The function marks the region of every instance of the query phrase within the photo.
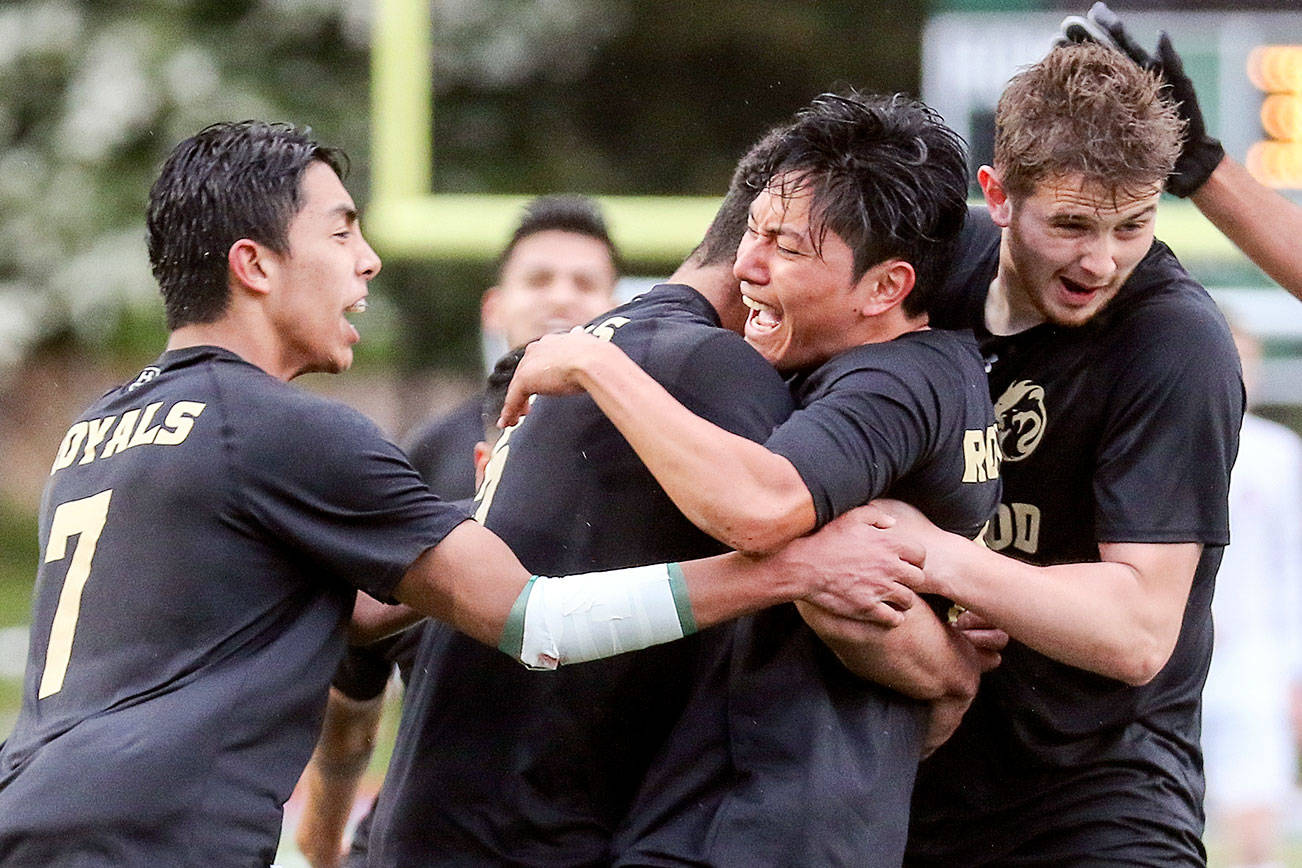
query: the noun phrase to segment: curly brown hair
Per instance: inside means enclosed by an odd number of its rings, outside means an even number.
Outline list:
[[[1160,78],[1117,52],[1094,44],[1072,44],[1054,48],[1044,59],[1014,76],[1000,98],[996,112],[995,163],[1005,189],[1014,197],[1031,195],[1039,181],[1078,174],[1087,185],[1097,185],[1114,193],[1138,194],[1162,183],[1173,169],[1185,128],[1174,107],[1162,97]]]

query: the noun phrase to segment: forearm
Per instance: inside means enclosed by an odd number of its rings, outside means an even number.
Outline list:
[[[1038,567],[995,553],[958,536],[946,534],[944,539],[928,542],[928,566],[934,558],[946,578],[943,586],[932,588],[1004,630],[1010,637],[1058,661],[1133,684],[1145,684],[1162,668],[1174,648],[1199,546],[1181,546],[1179,571],[1168,570],[1159,575],[1128,563],[1104,561]]]
[[[380,640],[409,627],[423,618],[423,614],[403,604],[389,605],[376,600],[364,592],[359,591],[356,598],[352,616],[348,628],[348,640],[350,645],[366,645]]]
[[[612,344],[598,344],[598,351],[585,356],[575,373],[581,385],[620,432],[681,511],[694,524],[732,548],[750,552],[769,552],[814,528],[815,520],[812,497],[791,463],[757,443],[730,432],[691,412]],[[703,480],[726,480],[726,485],[703,484]]]
[[[332,687],[320,739],[303,775],[305,798],[303,812],[296,834],[296,843],[314,868],[339,865],[343,845],[343,834],[361,778],[371,755],[382,711],[382,697],[362,701],[350,699]]]
[[[979,673],[958,643],[965,641],[940,620],[925,602],[917,601],[904,613],[902,624],[888,628],[835,617],[816,607],[800,602],[796,604],[803,618],[850,671],[863,678],[917,699],[934,700],[944,697],[972,698],[979,681]]]
[[[407,604],[531,665],[546,667],[609,656],[680,638],[690,631],[781,602],[804,597],[843,616],[896,624],[911,595],[902,580],[920,581],[921,548],[880,525],[884,516],[873,507],[850,511],[815,534],[796,540],[773,555],[755,557],[734,553],[677,565],[656,565],[558,577],[531,577],[499,537],[472,521],[464,522],[414,562],[393,593]]]
[[[1259,182],[1240,164],[1226,156],[1203,186],[1190,197],[1203,214],[1252,261],[1289,292],[1302,300],[1302,256],[1295,240],[1302,235],[1302,208]]]

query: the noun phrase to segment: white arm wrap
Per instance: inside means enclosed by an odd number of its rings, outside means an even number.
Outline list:
[[[598,659],[678,639],[696,630],[681,570],[675,563],[560,577],[534,577],[516,601],[498,647],[531,668],[554,669],[559,665]]]

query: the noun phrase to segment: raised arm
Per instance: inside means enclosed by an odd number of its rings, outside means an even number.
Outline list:
[[[843,616],[891,624],[899,623],[912,598],[902,581],[918,582],[923,550],[900,540],[874,507],[852,511],[812,536],[799,539],[772,555],[753,557],[735,553],[674,565],[660,565],[557,578],[532,578],[505,544],[491,532],[474,522],[465,521],[417,559],[397,586],[393,596],[414,609],[444,621],[483,642],[501,647],[531,665],[546,667],[604,657],[679,638],[690,632],[779,603],[806,599]]]
[[[1242,165],[1225,155],[1222,144],[1208,133],[1192,81],[1184,71],[1182,61],[1165,32],[1160,35],[1155,53],[1151,54],[1130,37],[1120,19],[1104,3],[1095,3],[1084,20],[1073,16],[1063,21],[1062,38],[1069,41],[1093,40],[1119,50],[1140,65],[1160,75],[1187,128],[1180,157],[1165,189],[1179,197],[1189,197],[1208,219],[1253,262],[1293,295],[1302,300],[1302,250],[1294,241],[1302,231],[1302,207],[1257,181]]]
[[[586,391],[628,442],[683,514],[702,530],[740,552],[768,552],[816,527],[816,512],[811,494],[791,462],[757,443],[730,432],[692,413],[612,343],[584,334],[547,335],[530,345],[512,380],[501,421],[508,426],[528,412],[528,399],[531,394],[565,394]],[[726,480],[726,486],[703,484],[707,480]]]
[[[1302,300],[1302,249],[1295,240],[1302,235],[1302,207],[1257,181],[1242,165],[1226,156],[1201,187],[1192,194],[1191,199],[1207,218],[1269,276],[1296,297]]]
[[[926,574],[915,590],[943,595],[988,620],[1014,639],[1058,661],[1135,685],[1146,684],[1161,670],[1174,650],[1202,545],[1195,543],[1104,543],[1099,546],[1101,562],[1037,567],[989,550],[979,544],[937,528],[916,510],[899,502],[880,502],[900,519],[900,530],[927,549]]]

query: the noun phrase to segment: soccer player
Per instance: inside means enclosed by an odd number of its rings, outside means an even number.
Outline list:
[[[517,348],[545,334],[568,331],[610,308],[619,274],[619,257],[596,202],[581,196],[542,196],[527,203],[520,222],[498,258],[495,284],[485,291],[481,302],[481,326],[486,340],[503,342],[506,350]],[[412,463],[434,493],[447,500],[469,499],[475,492],[473,469],[466,457],[483,435],[481,392],[446,415],[430,421],[415,432],[406,451]]]
[[[1117,53],[1094,45],[1062,46],[1011,80],[997,107],[994,165],[978,170],[988,212],[971,215],[954,271],[931,305],[933,323],[974,328],[988,362],[1003,451],[1003,502],[982,547],[914,516],[916,538],[927,547],[925,583],[917,589],[943,595],[1008,632],[1002,666],[988,674],[955,735],[922,764],[915,790],[907,865],[1203,865],[1202,765],[1198,742],[1200,696],[1211,650],[1210,600],[1227,532],[1227,490],[1244,405],[1238,362],[1226,323],[1209,297],[1153,233],[1159,195],[1179,152],[1182,123],[1159,92],[1159,80]]]
[[[705,636],[539,677],[460,635],[432,624],[421,646],[404,704],[404,716],[372,832],[370,865],[407,866],[436,853],[446,860],[477,864],[600,865],[609,862],[610,836],[681,707]],[[477,513],[524,561],[544,571],[583,569],[726,550],[684,519],[593,401],[578,396],[540,399],[526,423],[505,433],[493,450]],[[790,393],[777,373],[732,331],[746,316],[731,268],[760,160],[752,154],[738,168],[727,196],[702,243],[666,283],[591,322],[590,332],[623,348],[684,401],[741,435],[763,440],[793,410]]]
[[[41,551],[22,707],[14,731],[0,748],[0,859],[17,865],[266,865],[275,853],[282,805],[308,756],[357,586],[438,617],[537,666],[580,660],[665,640],[742,611],[806,595],[894,623],[911,598],[890,584],[911,570],[901,558],[858,555],[865,546],[921,557],[860,516],[839,524],[827,535],[762,561],[731,554],[706,561],[560,579],[532,578],[501,540],[428,492],[401,453],[359,414],[286,385],[301,372],[346,370],[359,335],[345,315],[359,308],[381,263],[359,232],[356,207],[341,183],[340,156],[289,127],[250,122],[210,126],[172,151],[151,191],[148,216],[149,255],[162,291],[170,334],[166,351],[129,383],[97,400],[69,429],[53,463],[40,518]],[[574,594],[589,604],[574,612],[564,604]],[[857,579],[874,560],[882,574]]]
[[[1063,22],[1063,38],[1071,41],[1094,40],[1117,48],[1142,67],[1160,74],[1169,98],[1188,127],[1177,162],[1166,185],[1167,193],[1190,198],[1205,216],[1268,275],[1295,296],[1302,300],[1302,251],[1294,240],[1302,234],[1302,207],[1260,183],[1242,165],[1225,154],[1222,144],[1208,133],[1192,82],[1183,69],[1182,61],[1165,32],[1160,35],[1155,56],[1151,55],[1129,36],[1122,22],[1103,2],[1095,2],[1084,22],[1073,16]]]
[[[745,340],[791,381],[799,409],[761,444],[736,435],[700,416],[647,375],[618,345],[577,334],[546,337],[529,347],[508,392],[504,422],[526,410],[526,395],[586,391],[632,446],[684,514],[712,536],[738,549],[765,552],[884,492],[894,492],[957,533],[974,538],[995,509],[999,489],[993,418],[979,352],[971,334],[928,329],[924,302],[943,276],[967,209],[965,155],[960,141],[927,107],[902,97],[821,95],[779,134],[766,164],[766,185],[753,202],[734,268],[746,306]],[[941,623],[926,605],[914,605],[905,626],[849,642],[815,609],[804,613],[829,635],[842,667],[788,606],[742,625],[726,676],[701,688],[703,711],[694,704],[667,746],[669,774],[648,784],[618,845],[617,864],[646,864],[661,859],[699,864],[898,864],[904,847],[910,787],[923,744],[927,706],[917,698],[971,697],[985,661],[965,636]],[[725,768],[696,792],[665,807],[666,794],[683,788],[680,778],[700,779],[701,743],[718,741],[703,721],[728,727]]]

